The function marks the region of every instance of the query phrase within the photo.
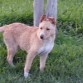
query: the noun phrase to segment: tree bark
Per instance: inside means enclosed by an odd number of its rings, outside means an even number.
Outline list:
[[[34,0],[34,5],[33,3],[34,11],[34,26],[38,26],[40,21],[40,18],[43,14],[43,8],[44,10],[43,6],[44,8],[44,0]]]
[[[47,17],[51,16],[55,18],[56,21],[57,17],[57,0],[47,0],[47,4],[46,15]]]
[[[44,0],[34,0],[34,5],[33,3],[34,7],[34,26],[39,26],[40,20],[40,18],[44,13],[43,9],[44,11]],[[57,0],[47,0],[47,5],[46,12],[46,16],[49,17],[51,16],[55,18],[56,21],[57,17]]]

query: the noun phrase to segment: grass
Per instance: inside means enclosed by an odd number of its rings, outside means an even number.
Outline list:
[[[77,1],[79,0],[72,0],[74,1],[68,0],[69,1],[63,0],[64,1],[59,0],[58,10],[59,10],[58,14],[58,18],[59,24],[58,26],[62,28],[64,32],[66,29],[70,34],[73,33],[73,35],[81,33],[83,33],[83,22],[82,24],[83,20],[83,14],[82,9],[83,5],[83,1],[81,0]]]
[[[9,66],[6,60],[7,51],[5,46],[3,42],[2,34],[0,32],[0,83],[83,83],[83,35],[82,37],[83,33],[83,11],[82,13],[83,7],[83,1],[81,0],[60,0],[58,2],[58,22],[57,26],[59,31],[56,39],[54,48],[51,53],[50,53],[46,64],[46,68],[44,73],[43,74],[39,72],[39,57],[36,57],[34,61],[30,72],[31,74],[31,76],[27,79],[25,80],[23,76],[23,69],[26,56],[26,53],[22,51],[19,51],[16,55],[14,59],[14,62],[16,66],[16,68],[14,69]],[[22,22],[27,24],[32,25],[33,17],[32,0],[31,1],[29,0],[0,0],[0,25],[8,24],[14,22]]]
[[[32,7],[32,0],[31,1],[27,0],[11,0],[13,1],[9,0],[0,0],[0,25],[8,24],[14,22],[18,21],[19,22],[23,22],[27,24],[30,24],[32,20],[33,15],[32,14],[33,10],[32,9],[33,5]]]

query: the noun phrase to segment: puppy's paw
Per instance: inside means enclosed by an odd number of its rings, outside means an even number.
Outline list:
[[[17,67],[13,64],[11,64],[9,65],[13,68],[15,68]]]
[[[44,73],[44,70],[40,70],[41,73]]]
[[[43,73],[44,71],[44,67],[40,67],[40,72]]]
[[[27,72],[24,72],[24,77],[27,78],[31,75]]]

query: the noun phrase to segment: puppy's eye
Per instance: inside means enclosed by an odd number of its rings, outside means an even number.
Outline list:
[[[41,27],[40,29],[42,30],[44,28]]]
[[[51,29],[48,28],[45,30],[49,31]]]

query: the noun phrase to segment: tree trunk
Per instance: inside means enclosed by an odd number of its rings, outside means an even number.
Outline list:
[[[34,0],[34,5],[33,3],[34,11],[34,26],[38,26],[40,21],[40,18],[43,14],[43,8],[44,10],[43,6],[44,8],[44,0]]]
[[[51,16],[55,18],[56,21],[57,17],[57,0],[47,0],[47,4],[46,15],[47,17]]]
[[[33,3],[34,7],[34,26],[39,26],[40,18],[44,13],[43,14],[44,10],[43,12],[44,8],[44,0],[34,0],[34,5]],[[51,16],[55,18],[56,21],[57,17],[57,0],[47,0],[47,5],[46,12],[46,16],[49,17]]]

